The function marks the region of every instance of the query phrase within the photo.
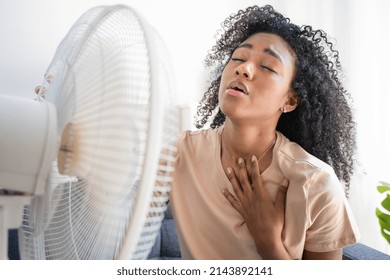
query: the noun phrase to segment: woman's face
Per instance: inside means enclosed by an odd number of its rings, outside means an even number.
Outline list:
[[[276,35],[268,33],[256,33],[243,42],[233,53],[231,58],[226,65],[222,74],[219,92],[219,102],[221,110],[232,120],[243,121],[247,124],[257,124],[263,121],[272,121],[276,125],[281,113],[281,108],[285,108],[287,112],[295,109],[297,102],[296,96],[291,87],[291,83],[293,78],[295,67],[295,56],[284,40],[280,37]]]

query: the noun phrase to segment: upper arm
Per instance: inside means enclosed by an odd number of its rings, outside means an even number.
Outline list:
[[[310,252],[333,252],[351,244],[356,243],[358,235],[358,231],[352,213],[345,196],[342,185],[334,173],[326,170],[322,170],[316,174],[308,191],[307,206],[307,210],[309,221],[306,233],[304,249]],[[340,259],[343,252],[339,252]]]
[[[305,250],[304,250],[302,259],[307,260],[341,260],[342,258],[342,249],[337,249],[337,250],[326,252],[313,252]]]

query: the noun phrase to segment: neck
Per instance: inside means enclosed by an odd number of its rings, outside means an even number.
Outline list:
[[[248,171],[250,167],[250,159],[254,154],[257,158],[259,163],[260,172],[262,172],[268,167],[272,160],[272,155],[273,145],[276,139],[276,133],[275,129],[262,129],[258,127],[244,126],[236,126],[227,119],[225,123],[221,138],[222,145],[221,150],[221,158],[222,164],[225,169],[228,167],[237,168],[237,162],[240,157],[244,159],[247,165]]]
[[[250,158],[253,154],[258,157],[261,156],[272,143],[276,136],[276,132],[275,128],[267,129],[259,127],[247,126],[236,126],[231,122],[227,120],[225,123],[224,130],[222,134],[222,140],[225,145],[225,148],[228,148],[229,152],[238,157]]]

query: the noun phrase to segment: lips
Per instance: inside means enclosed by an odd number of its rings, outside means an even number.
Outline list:
[[[229,90],[233,90],[237,92],[240,92],[246,95],[248,95],[248,91],[244,83],[243,83],[239,81],[235,80],[235,81],[230,82],[227,88]]]

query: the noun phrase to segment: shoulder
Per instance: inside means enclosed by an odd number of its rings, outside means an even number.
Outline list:
[[[183,132],[182,135],[188,138],[198,138],[211,137],[217,135],[220,130],[220,128],[213,129],[211,128],[207,128],[209,129],[192,130],[188,130]]]
[[[316,157],[312,155],[305,150],[298,144],[289,140],[289,139],[285,137],[282,133],[278,132],[278,136],[280,139],[280,144],[278,148],[278,152],[280,157],[292,164],[304,164],[310,166],[314,169],[320,168],[323,169],[333,169],[329,165]]]
[[[283,133],[278,132],[278,140],[279,144],[277,148],[276,154],[280,167],[284,169],[291,169],[295,171],[295,172],[304,171],[308,172],[314,175],[315,173],[322,172],[328,173],[333,175],[334,171],[332,167],[328,164],[314,156],[309,153],[296,143],[291,141],[282,134]]]
[[[220,132],[220,128],[214,129],[205,129],[193,131],[189,130],[182,132],[179,136],[177,142],[178,152],[178,156],[185,154],[191,155],[196,154],[199,152],[210,151],[214,150],[218,145],[219,138]]]
[[[215,129],[205,129],[193,131],[189,130],[185,131],[180,135],[179,140],[179,144],[180,146],[187,145],[201,145],[206,143],[204,142],[212,141],[216,139],[217,139],[220,130],[219,128]]]
[[[333,215],[339,217],[345,215],[340,213],[347,210],[346,199],[344,191],[344,187],[336,175],[332,167],[326,163],[305,151],[302,147],[295,143],[290,141],[282,135],[281,143],[277,152],[278,163],[281,171],[289,183],[288,191],[290,198],[294,198],[292,201],[298,204],[294,206],[296,208],[303,203],[305,207],[308,218],[308,224],[312,225],[321,212],[328,213],[323,221],[325,224],[327,220],[331,220]],[[326,207],[327,210],[323,212]]]
[[[292,142],[280,133],[277,134],[280,139],[280,143],[276,152],[277,161],[282,172],[287,179],[297,187],[304,188],[307,195],[309,194],[332,193],[336,192],[343,195],[343,188],[332,167],[328,164],[307,152],[301,146],[296,143]]]

